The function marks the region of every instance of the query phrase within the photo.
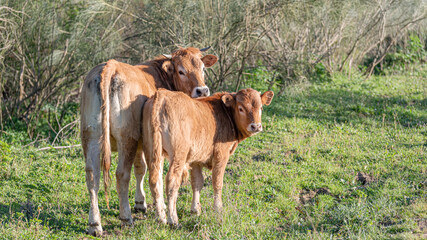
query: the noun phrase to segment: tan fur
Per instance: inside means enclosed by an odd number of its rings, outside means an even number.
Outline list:
[[[271,91],[262,94],[252,89],[245,89],[235,93],[218,93],[211,97],[192,99],[184,94],[160,89],[155,96],[146,102],[143,113],[143,130],[144,150],[147,154],[146,159],[149,167],[150,181],[150,187],[156,207],[156,215],[161,222],[166,222],[164,211],[160,205],[164,201],[159,186],[162,186],[162,177],[158,174],[162,172],[163,162],[162,152],[169,157],[170,166],[166,179],[166,188],[168,200],[168,222],[173,225],[178,224],[176,209],[177,192],[187,168],[191,168],[191,182],[193,190],[193,197],[192,212],[200,213],[199,193],[203,185],[203,176],[201,172],[202,166],[212,170],[212,176],[214,192],[214,206],[216,210],[221,210],[222,205],[221,196],[225,167],[230,156],[241,141],[261,130],[261,105],[269,105],[274,95]],[[259,128],[255,131],[249,131],[251,124],[258,124]]]
[[[119,163],[116,173],[120,204],[120,217],[124,224],[132,224],[128,195],[128,187],[132,165],[136,161],[135,168],[138,183],[142,184],[146,164],[143,158],[141,132],[142,108],[146,100],[154,94],[158,88],[165,88],[176,91],[181,91],[194,95],[196,87],[206,89],[201,66],[215,63],[217,59],[214,55],[207,55],[205,60],[198,48],[186,48],[174,52],[171,59],[162,56],[148,62],[134,66],[113,60],[99,65],[90,71],[85,80],[81,95],[81,134],[83,149],[86,161],[86,179],[91,201],[91,207],[89,213],[89,234],[97,235],[102,231],[99,212],[97,195],[99,184],[99,166],[103,171],[104,184],[108,206],[108,192],[110,181],[109,171],[111,164],[111,151],[119,151]],[[146,210],[145,195],[140,184],[135,192],[139,193],[135,197],[135,208]],[[184,69],[186,73],[185,79],[179,74],[178,69]],[[102,160],[100,165],[99,154]]]

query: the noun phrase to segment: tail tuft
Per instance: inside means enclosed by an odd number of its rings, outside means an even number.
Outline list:
[[[181,185],[184,185],[188,183],[189,176],[189,172],[188,165],[186,165],[183,170],[182,177],[181,176],[182,182],[181,180]]]

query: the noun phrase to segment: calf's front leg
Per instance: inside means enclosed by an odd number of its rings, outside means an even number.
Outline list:
[[[224,158],[221,159],[215,159],[218,161],[215,161],[212,172],[212,180],[214,192],[214,210],[218,212],[222,212],[222,202],[221,195],[222,197],[223,178],[227,161],[228,161],[228,156],[225,160]]]

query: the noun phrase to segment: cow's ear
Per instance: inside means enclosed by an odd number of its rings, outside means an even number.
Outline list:
[[[205,56],[201,59],[204,64],[206,68],[208,68],[215,64],[217,62],[218,58],[214,55],[209,54]]]
[[[265,105],[269,105],[271,102],[274,96],[274,93],[272,91],[268,91],[264,93],[261,96],[262,104]]]
[[[173,61],[167,61],[169,60],[165,61],[164,61],[162,65],[162,69],[169,75],[173,75],[174,70],[174,66],[172,62]]]
[[[234,101],[234,97],[230,94],[226,94],[222,96],[221,99],[225,105],[225,106],[229,107],[233,106]]]

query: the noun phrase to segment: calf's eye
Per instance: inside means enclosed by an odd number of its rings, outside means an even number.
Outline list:
[[[242,107],[239,107],[239,110],[242,114],[244,111]]]

